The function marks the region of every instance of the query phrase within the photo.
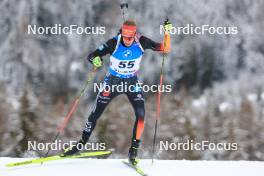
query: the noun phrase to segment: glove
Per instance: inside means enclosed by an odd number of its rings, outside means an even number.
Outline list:
[[[93,57],[92,64],[97,68],[98,68],[102,66],[102,59],[98,56],[94,58]]]
[[[172,28],[172,24],[170,23],[168,19],[167,18],[164,22],[163,26],[165,31],[165,33],[169,33],[170,32]]]

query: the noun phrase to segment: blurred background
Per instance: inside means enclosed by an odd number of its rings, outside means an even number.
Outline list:
[[[188,0],[154,0],[150,1],[134,0],[129,2],[129,17],[136,19],[139,31],[144,35],[156,41],[161,41],[163,36],[159,34],[159,27],[167,15],[175,27],[191,24],[198,26],[205,24],[212,26],[237,26],[239,33],[235,35],[172,35],[172,51],[166,60],[165,67],[165,84],[171,84],[174,92],[162,94],[161,111],[161,119],[158,132],[158,140],[174,142],[182,140],[192,139],[196,141],[207,140],[211,142],[238,142],[238,151],[182,151],[158,151],[156,157],[161,159],[220,160],[264,160],[264,154],[264,54],[264,1],[258,0],[202,0],[198,1]],[[0,156],[22,157],[43,155],[46,151],[27,151],[27,142],[35,140],[39,142],[51,142],[71,103],[82,87],[88,77],[91,67],[86,60],[87,54],[95,49],[101,44],[117,34],[123,20],[118,0],[105,1],[101,0],[0,0],[0,7],[0,120]],[[118,158],[127,156],[134,120],[132,108],[125,96],[121,96],[112,101],[100,119],[90,141],[106,142],[108,148],[115,148],[115,153],[111,156]],[[86,120],[90,112],[96,95],[90,87],[81,101],[76,112],[59,139],[65,142],[79,139]],[[67,26],[74,24],[81,26],[105,26],[107,32],[103,35],[27,35],[28,24],[46,27],[60,24]],[[156,94],[146,93],[146,122],[141,153],[142,158],[149,158],[153,139],[156,107]],[[145,84],[158,84],[162,56],[156,52],[146,51],[141,66],[140,77]],[[104,59],[104,67],[97,72],[94,82],[100,82],[106,73],[110,58],[107,55]]]

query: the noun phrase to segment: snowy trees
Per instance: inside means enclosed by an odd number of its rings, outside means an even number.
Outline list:
[[[28,98],[28,94],[27,90],[25,90],[20,100],[20,104],[21,104],[19,115],[19,119],[21,123],[20,129],[21,137],[15,149],[14,148],[14,152],[16,155],[20,155],[28,151],[28,141],[37,141],[38,139],[39,138],[35,135],[38,134],[34,131],[38,128],[37,125],[38,124],[37,122],[38,118],[34,111],[31,109],[30,104]]]
[[[164,95],[163,110],[160,139],[165,138],[172,141],[177,137],[204,139],[212,138],[216,141],[227,141],[240,142],[242,146],[238,152],[225,153],[201,152],[185,153],[180,151],[175,156],[170,153],[161,153],[160,157],[183,158],[225,159],[263,159],[263,145],[262,141],[264,96],[263,80],[264,56],[263,42],[264,36],[263,32],[264,22],[263,17],[264,3],[260,1],[243,0],[239,1],[233,0],[202,0],[198,3],[191,0],[183,1],[178,0],[170,1],[145,1],[135,0],[129,4],[129,17],[135,18],[140,32],[156,41],[161,41],[163,36],[159,34],[159,27],[167,15],[175,27],[184,26],[188,24],[199,26],[205,24],[212,26],[237,26],[239,33],[235,35],[172,35],[172,50],[165,64],[165,84],[172,84],[175,92],[170,95]],[[19,129],[27,133],[25,140],[31,138],[36,130],[34,119],[38,119],[36,124],[48,126],[38,140],[45,141],[45,136],[53,134],[65,111],[64,105],[70,102],[85,80],[89,69],[85,58],[87,54],[118,32],[122,20],[118,2],[98,0],[60,1],[20,0],[22,1],[5,0],[0,2],[0,24],[1,28],[0,37],[0,79],[1,85],[5,90],[0,92],[0,100],[10,98],[0,103],[0,125],[1,155],[8,155],[18,142],[22,147],[21,139],[14,127],[18,125]],[[132,121],[118,119],[127,116],[127,111],[113,108],[117,106],[129,109],[126,104],[113,102],[113,106],[107,111],[98,130],[98,139],[108,141],[113,146],[118,148],[123,154],[130,141],[125,139],[131,134],[122,124],[133,125]],[[65,26],[76,24],[82,26],[106,26],[106,34],[94,36],[90,35],[27,35],[27,24],[43,26],[58,24]],[[154,52],[146,51],[141,68],[140,76],[145,83],[152,84],[158,82],[159,70],[161,62],[161,56]],[[145,147],[151,145],[152,127],[155,111],[153,94],[148,94],[147,126],[145,134]],[[87,118],[87,101],[83,101],[78,112],[78,120],[71,122],[74,128],[67,129],[66,138],[74,137],[81,129],[81,123]],[[99,71],[96,77],[97,82],[104,76],[109,62],[107,57],[104,61],[104,68]],[[32,111],[27,110],[25,96],[30,103],[39,102]],[[10,150],[4,150],[5,139]],[[117,140],[122,141],[119,145],[113,141]],[[117,124],[112,126],[105,125],[109,123]],[[25,121],[18,122],[19,117]]]

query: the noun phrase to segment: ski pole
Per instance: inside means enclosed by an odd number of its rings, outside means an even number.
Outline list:
[[[128,9],[128,3],[126,2],[121,1],[120,5],[123,17],[123,18],[124,23],[126,19],[125,16],[125,8]]]
[[[156,142],[157,131],[158,129],[158,124],[160,117],[160,107],[161,95],[162,93],[159,89],[158,91],[157,97],[157,101],[156,108],[157,108],[156,115],[155,126],[154,137],[152,149],[152,165],[154,161],[155,148]],[[159,83],[159,87],[161,88],[163,84],[163,74],[165,59],[165,55],[163,52],[163,57],[162,62],[161,71]]]
[[[162,57],[163,55],[162,59],[162,63],[161,67],[160,76],[159,85],[160,89],[158,89],[157,100],[156,109],[157,107],[156,116],[155,125],[154,136],[152,150],[152,165],[154,162],[154,158],[156,142],[158,128],[158,124],[160,119],[160,107],[162,91],[159,90],[162,88],[163,82],[163,76],[164,70],[165,58],[166,56],[164,52],[163,51]],[[164,48],[166,48],[166,43],[164,40]],[[167,20],[168,22],[168,17]]]
[[[81,97],[83,96],[86,89],[93,78],[96,70],[96,68],[94,68],[91,73],[92,74],[89,74],[88,78],[80,93],[79,94],[72,103],[68,112],[63,121],[63,122],[60,127],[59,127],[57,132],[53,140],[51,141],[54,142],[55,142],[60,134],[62,133],[67,124],[69,120],[73,115],[76,110],[79,103]],[[50,149],[50,147],[47,152],[44,157],[47,157],[49,153]]]

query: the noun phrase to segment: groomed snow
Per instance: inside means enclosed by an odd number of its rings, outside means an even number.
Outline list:
[[[129,168],[121,162],[121,159],[68,159],[57,161],[53,161],[42,164],[44,165],[35,164],[10,168],[5,167],[5,164],[12,162],[22,161],[27,159],[15,158],[3,158],[3,156],[0,160],[0,176],[137,176],[138,174],[133,170]],[[149,176],[235,176],[247,176],[251,175],[254,176],[263,175],[264,171],[264,162],[250,161],[202,161],[170,160],[155,160],[154,165],[151,164],[151,160],[142,160],[140,165]]]

